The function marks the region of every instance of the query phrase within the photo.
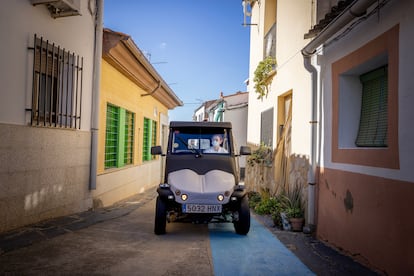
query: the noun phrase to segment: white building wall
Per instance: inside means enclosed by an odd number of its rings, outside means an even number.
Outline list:
[[[277,69],[278,72],[272,85],[272,90],[279,96],[291,90],[292,92],[292,153],[305,154],[309,154],[310,142],[310,135],[311,105],[310,73],[304,68],[301,50],[308,42],[308,40],[303,39],[303,35],[310,29],[311,5],[310,1],[292,1],[286,0],[278,2],[277,24],[278,28],[277,47],[277,60],[278,64]],[[276,144],[276,134],[274,134],[274,144]],[[277,97],[273,100],[277,104]]]
[[[202,105],[199,109],[198,108],[194,114],[194,118],[192,118],[196,121],[202,121],[204,120],[205,112],[205,107],[203,106]]]
[[[291,91],[293,104],[292,115],[292,153],[303,154],[308,154],[310,145],[310,129],[309,122],[311,119],[311,105],[310,74],[304,68],[301,50],[308,42],[308,40],[303,40],[303,35],[311,28],[311,1],[300,0],[300,1],[279,0],[277,3],[277,22],[276,45],[277,73],[272,82],[271,91],[265,99],[261,100],[257,100],[257,95],[254,90],[254,72],[258,64],[263,58],[262,52],[264,35],[263,30],[264,11],[266,1],[261,1],[261,5],[254,5],[252,13],[252,23],[259,22],[258,26],[251,26],[250,67],[249,73],[250,79],[248,88],[249,94],[248,136],[247,138],[249,143],[260,144],[260,128],[261,112],[272,107],[274,108],[273,145],[276,146],[277,142],[277,113],[278,97],[283,95]]]
[[[87,9],[88,1],[81,1],[81,16],[74,16],[53,19],[44,5],[33,6],[29,0],[7,0],[2,2],[0,13],[0,34],[2,38],[0,56],[0,142],[0,232],[43,220],[86,210],[93,205],[89,189],[89,173],[91,137],[90,133],[94,39],[94,18]],[[34,33],[46,40],[84,58],[83,62],[81,128],[77,130],[30,126],[30,112],[32,95],[33,51],[27,48],[33,47]]]
[[[92,82],[94,38],[94,17],[88,12],[87,1],[81,1],[81,16],[73,16],[53,19],[48,10],[44,5],[33,6],[29,0],[7,0],[2,2],[2,7],[0,11],[0,33],[2,37],[2,44],[0,54],[1,63],[0,67],[1,99],[8,99],[0,101],[0,123],[26,125],[30,117],[24,108],[30,108],[31,102],[31,95],[33,56],[33,50],[29,50],[28,47],[33,47],[34,33],[49,41],[79,55],[84,57],[82,116],[82,129],[90,130],[90,113]]]
[[[254,89],[254,72],[258,64],[263,58],[263,52],[262,54],[263,45],[264,29],[263,31],[264,13],[265,1],[262,1],[260,6],[257,1],[252,9],[251,23],[256,25],[252,25],[245,28],[250,28],[250,50],[249,73],[249,81],[247,87],[247,91],[249,91],[248,121],[248,127],[247,142],[256,145],[260,144],[260,112],[269,108],[273,105],[270,100],[257,100],[257,95]]]

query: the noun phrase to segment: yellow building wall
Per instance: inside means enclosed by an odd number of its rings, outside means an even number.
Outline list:
[[[151,96],[140,96],[149,94],[134,83],[105,60],[102,60],[101,75],[100,106],[98,149],[97,186],[94,192],[94,207],[106,206],[143,191],[149,187],[159,183],[161,173],[160,159],[142,162],[143,124],[144,118],[148,118],[157,122],[157,144],[161,144],[160,137],[160,127],[161,129],[160,116],[168,117],[168,108],[155,99]],[[108,103],[125,109],[135,114],[134,131],[134,153],[133,164],[118,168],[104,169],[105,155],[106,115]]]
[[[98,170],[98,174],[105,172],[104,165],[106,120],[107,103],[121,107],[135,114],[134,160],[133,165],[138,165],[142,164],[142,157],[143,125],[144,117],[157,121],[158,130],[157,131],[157,140],[160,136],[159,130],[160,122],[160,114],[168,115],[168,109],[154,98],[150,96],[140,96],[149,94],[134,83],[104,60],[102,62],[100,114],[99,133]],[[159,140],[157,144],[161,144]]]

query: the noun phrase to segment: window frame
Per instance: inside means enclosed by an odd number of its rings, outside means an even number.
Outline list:
[[[376,38],[372,40],[353,52],[332,63],[332,143],[331,147],[332,151],[332,162],[396,169],[399,169],[398,123],[398,88],[399,46],[399,25],[396,25]],[[367,64],[376,58],[385,55],[387,56],[388,70],[388,124],[387,139],[388,147],[375,148],[357,147],[348,147],[342,146],[340,142],[341,130],[340,120],[343,115],[344,111],[341,112],[340,104],[346,99],[340,99],[342,94],[340,83],[342,77],[353,68]]]
[[[134,164],[134,156],[135,152],[134,150],[135,130],[135,113],[134,113],[123,108],[107,102],[105,137],[104,169],[107,170],[109,169],[120,168],[125,166]],[[110,110],[116,111],[117,119],[114,124],[110,124],[111,119],[109,115]],[[115,146],[109,144],[109,135],[117,136],[113,143]],[[110,154],[116,156],[110,160],[107,159]],[[107,150],[111,148],[111,153]]]

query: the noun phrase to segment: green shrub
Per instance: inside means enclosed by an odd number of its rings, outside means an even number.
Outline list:
[[[251,205],[254,212],[260,215],[270,215],[272,218],[275,226],[280,227],[282,225],[280,213],[286,211],[287,200],[284,195],[279,195],[271,197],[272,196],[261,196],[257,193],[251,196],[253,204]]]
[[[251,191],[252,192],[248,192],[249,206],[250,208],[254,210],[258,203],[261,202],[262,199],[260,193]]]
[[[300,208],[296,208],[302,206],[301,202],[298,198],[299,195],[297,190],[291,190],[288,194],[284,193],[274,196],[270,196],[265,190],[261,193],[255,192],[248,192],[249,200],[249,205],[252,210],[259,215],[269,215],[272,217],[274,224],[278,227],[282,227],[282,222],[280,213],[285,212],[288,217],[296,217],[300,214],[303,214],[303,210]]]
[[[259,202],[254,209],[256,213],[260,215],[271,214],[275,212],[279,207],[279,203],[277,199],[272,197],[268,198],[266,198]]]

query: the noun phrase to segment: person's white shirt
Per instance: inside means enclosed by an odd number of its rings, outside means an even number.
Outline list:
[[[216,150],[214,147],[210,147],[210,148],[205,150],[204,153],[228,153],[228,151],[222,147],[218,147]]]

